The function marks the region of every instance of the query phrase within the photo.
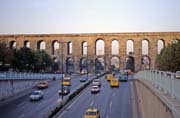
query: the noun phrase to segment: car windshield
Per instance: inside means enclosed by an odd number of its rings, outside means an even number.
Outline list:
[[[62,86],[64,87],[62,88],[67,90],[69,87],[67,86]]]
[[[180,71],[177,71],[176,74],[180,74]]]
[[[99,87],[97,86],[93,86],[94,89],[97,89]]]
[[[94,80],[93,82],[100,82],[100,80],[96,79],[98,80]]]
[[[42,82],[39,84],[48,84],[46,82]]]
[[[71,81],[66,79],[64,80],[63,81],[63,82],[67,82]]]
[[[34,95],[39,95],[41,93],[37,91],[35,91],[31,94]]]
[[[116,82],[118,80],[113,79],[115,80],[111,80],[112,82]]]
[[[96,112],[86,112],[86,115],[91,115],[95,116],[96,114]]]

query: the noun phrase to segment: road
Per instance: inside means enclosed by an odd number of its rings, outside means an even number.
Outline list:
[[[82,118],[87,108],[97,108],[100,112],[101,118],[132,118],[133,113],[132,106],[132,102],[131,91],[132,81],[125,82],[121,82],[119,88],[111,88],[109,82],[106,81],[104,77],[102,77],[101,80],[102,84],[101,88],[100,93],[96,94],[93,94],[90,92],[91,86],[84,91],[83,92],[80,96],[59,115],[58,118],[72,118],[73,115],[73,118]],[[132,79],[132,76],[130,76],[128,77]]]
[[[42,118],[47,117],[47,113],[53,109],[54,109],[57,104],[61,101],[61,97],[58,94],[58,90],[59,90],[61,86],[60,85],[60,80],[57,80],[50,83],[49,82],[49,87],[45,89],[42,89],[42,90],[45,94],[44,98],[42,100],[35,102],[30,102],[29,97],[29,93],[25,94],[25,95],[11,101],[7,103],[0,107],[0,117],[3,118]],[[72,81],[71,90],[74,90],[83,83],[80,83],[79,80],[80,75],[72,75]],[[94,76],[95,75],[91,75],[90,77]]]

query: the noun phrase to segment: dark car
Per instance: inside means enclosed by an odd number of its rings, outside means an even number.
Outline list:
[[[119,77],[119,81],[127,81],[128,80],[128,76],[127,73],[122,73],[124,74],[120,74]]]
[[[80,82],[84,82],[88,80],[88,78],[86,77],[81,77],[80,80]]]
[[[59,91],[59,95],[68,95],[70,93],[70,89],[69,86],[65,86],[61,87],[61,89]]]

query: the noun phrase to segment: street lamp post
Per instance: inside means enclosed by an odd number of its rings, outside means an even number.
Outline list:
[[[63,44],[68,42],[59,42],[61,45],[61,72],[62,70],[61,74],[62,72],[61,85],[61,91],[63,91],[63,84],[64,74],[64,70],[63,57]],[[62,101],[63,99],[63,94],[62,96]]]
[[[87,52],[87,81],[88,79],[88,72],[89,74],[88,70],[89,72],[88,67],[89,67],[88,64],[89,64],[88,61],[88,49]],[[87,45],[87,47],[88,47],[88,46]]]
[[[88,72],[89,74],[88,70],[89,72],[88,66],[89,68],[88,64],[89,66],[88,59],[88,47],[90,46],[86,45],[88,46],[84,46],[87,47],[87,81],[88,79]]]

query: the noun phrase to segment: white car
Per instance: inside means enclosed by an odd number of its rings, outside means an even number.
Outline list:
[[[83,70],[82,69],[81,74],[87,74],[87,70]]]
[[[99,86],[100,87],[101,86],[101,82],[100,79],[96,79],[94,80],[93,80],[92,84],[95,86]]]
[[[176,71],[176,79],[180,79],[180,71]]]
[[[43,98],[44,94],[42,91],[38,90],[35,91],[34,90],[30,96],[30,100],[32,101],[36,101],[39,100]]]
[[[91,91],[91,93],[96,93],[100,92],[100,90],[99,86],[92,86]]]

